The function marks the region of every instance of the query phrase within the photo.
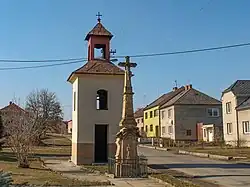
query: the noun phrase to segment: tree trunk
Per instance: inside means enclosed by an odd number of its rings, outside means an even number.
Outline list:
[[[25,157],[19,159],[18,162],[18,163],[17,167],[22,168],[29,168],[30,165],[28,160],[27,156],[23,156]]]

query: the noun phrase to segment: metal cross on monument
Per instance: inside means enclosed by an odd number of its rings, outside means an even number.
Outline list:
[[[101,18],[102,14],[101,16],[100,12],[98,12],[96,16],[97,16],[97,19],[100,24]]]
[[[110,52],[110,54],[114,55],[116,53],[116,49],[114,50],[111,49]]]
[[[122,119],[119,125],[124,127],[127,126],[136,126],[136,123],[134,118],[133,103],[133,93],[134,95],[132,88],[131,79],[132,75],[131,71],[131,67],[135,67],[138,65],[135,63],[130,62],[130,57],[126,55],[125,60],[126,58],[125,62],[120,62],[118,65],[125,68],[124,87],[123,102]]]

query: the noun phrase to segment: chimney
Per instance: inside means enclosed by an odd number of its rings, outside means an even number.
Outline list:
[[[176,91],[178,88],[179,87],[173,87],[173,91]]]
[[[9,104],[10,106],[12,103],[12,101],[10,101]]]
[[[188,90],[192,88],[192,84],[187,84],[189,85],[185,85],[185,90]]]

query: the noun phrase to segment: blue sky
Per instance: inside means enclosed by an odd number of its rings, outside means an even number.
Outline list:
[[[118,0],[97,0],[93,1],[81,0],[21,0],[0,0],[0,59],[18,59],[22,60],[68,58],[87,57],[87,44],[84,38],[87,32],[91,30],[96,23],[96,14],[99,10],[103,16],[102,21],[105,27],[113,33],[112,46],[117,51],[117,55],[129,55],[145,53],[153,53],[209,47],[239,43],[250,42],[250,24],[249,20],[250,14],[250,0],[222,0],[218,1],[212,0],[160,0],[156,1],[150,0],[128,0],[124,1]],[[172,89],[175,79],[180,85],[192,83],[193,87],[219,99],[222,91],[237,79],[250,79],[249,71],[250,67],[249,59],[250,55],[250,47],[219,51],[145,58],[131,59],[139,65],[134,69],[133,83],[135,94],[135,108],[149,103],[160,95]],[[64,108],[65,118],[69,119],[71,115],[71,86],[66,80],[70,73],[83,64],[76,64],[47,68],[23,70],[0,71],[1,86],[0,97],[0,107],[5,106],[15,95],[23,103],[31,90],[42,88],[47,88],[51,91],[56,92]],[[0,67],[8,67],[32,65],[36,64],[0,63]]]

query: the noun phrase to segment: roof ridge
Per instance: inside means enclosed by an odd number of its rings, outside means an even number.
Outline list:
[[[110,38],[114,37],[113,36],[112,33],[105,28],[102,23],[98,22],[88,33],[85,38],[85,40],[88,40],[91,35],[94,36],[94,35],[97,36],[106,36]]]
[[[245,99],[245,100],[235,107],[236,110],[238,107],[239,107],[248,100],[250,99],[250,96]]]
[[[168,93],[165,93],[161,95],[161,96],[154,100],[150,103],[147,105],[146,106],[144,109],[147,109],[148,105],[149,106],[161,98]],[[170,92],[169,91],[169,93],[170,93]]]
[[[202,94],[207,96],[208,97],[218,101],[221,102],[221,101],[205,93],[193,88],[193,90],[194,90]]]
[[[184,90],[178,94],[173,97],[170,101],[179,95],[178,95],[182,93],[184,94],[179,97],[174,103],[171,104],[174,105],[176,102],[179,101],[180,99],[183,98],[183,96],[185,96],[190,90],[194,88],[191,88],[187,90]],[[184,92],[184,93],[183,93]]]

